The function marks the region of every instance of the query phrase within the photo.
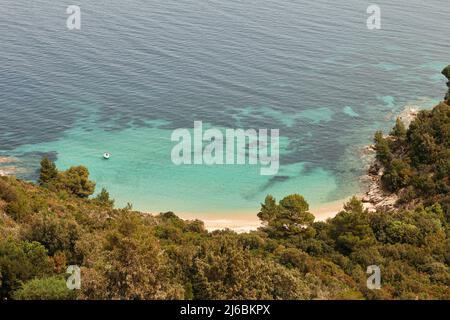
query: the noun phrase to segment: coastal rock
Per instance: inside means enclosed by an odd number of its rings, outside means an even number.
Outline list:
[[[12,166],[6,166],[4,167],[0,167],[0,176],[8,176],[13,175],[18,173],[18,169],[16,167]]]
[[[377,176],[380,171],[380,169],[378,165],[377,164],[373,164],[375,165],[370,166],[368,170],[368,173],[373,176]]]
[[[17,159],[12,157],[4,157],[0,156],[0,164],[11,163],[17,162]]]
[[[362,158],[365,158],[369,156],[373,157],[371,162],[367,170],[367,174],[362,179],[367,186],[367,192],[362,196],[361,200],[366,208],[370,211],[376,211],[378,208],[386,211],[390,211],[394,209],[399,198],[397,194],[384,191],[382,186],[381,179],[385,171],[382,165],[375,157],[376,151],[374,145],[369,145],[364,147],[361,152]],[[406,106],[402,113],[398,117],[405,123],[405,127],[409,127],[410,123],[418,116],[419,109],[413,106]],[[386,139],[395,139],[394,137],[389,135],[383,137]]]
[[[402,121],[406,128],[408,128],[410,124],[417,116],[419,111],[418,107],[414,106],[411,106],[407,105],[402,112],[398,116],[401,121]]]
[[[376,151],[375,149],[375,145],[373,144],[365,146],[361,150],[361,156],[367,156],[374,155]]]
[[[448,65],[442,72],[442,73],[449,81],[447,83],[447,87],[448,85],[449,89],[445,97],[445,100],[447,104],[450,104],[450,65]]]
[[[2,156],[1,158],[0,156],[0,176],[5,176],[14,175],[18,173],[23,171],[13,164],[17,163],[19,161],[15,158]]]
[[[449,80],[450,80],[450,65],[447,66],[447,67],[442,70],[442,74]],[[449,83],[448,81],[447,85],[450,89],[450,81]]]
[[[381,177],[384,171],[378,161],[374,161],[368,170],[367,179],[369,182],[367,191],[361,200],[364,204],[364,207],[371,211],[375,211],[378,209],[382,209],[387,211],[394,210],[398,197],[396,194],[388,193],[383,190],[381,184]]]

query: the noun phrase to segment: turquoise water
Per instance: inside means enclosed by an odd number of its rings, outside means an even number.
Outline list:
[[[361,192],[360,176],[365,172],[359,149],[371,141],[374,130],[391,128],[397,114],[410,104],[429,109],[445,94],[445,81],[440,72],[450,62],[447,44],[450,8],[441,1],[376,1],[382,10],[382,30],[370,31],[366,28],[368,2],[355,0],[279,1],[258,0],[238,1],[181,0],[125,2],[117,0],[78,1],[82,9],[82,29],[74,32],[65,29],[65,5],[48,0],[2,0],[0,14],[0,156],[16,156],[19,161],[17,165],[28,170],[21,177],[34,180],[41,155],[50,155],[61,169],[80,164],[88,166],[98,189],[106,187],[121,207],[130,201],[137,209],[154,212],[170,210],[183,213],[220,215],[256,212],[267,193],[279,198],[290,193],[302,193],[314,207]],[[271,128],[281,130],[281,168],[276,176],[261,176],[259,166],[176,166],[170,161],[172,129],[192,128],[194,120],[219,128]],[[101,157],[106,150],[113,155],[107,162]]]
[[[170,141],[172,131],[160,128],[163,123],[150,123],[148,128],[130,128],[111,132],[94,126],[98,121],[94,115],[64,133],[60,139],[47,142],[18,147],[10,155],[33,154],[38,151],[58,150],[57,167],[64,169],[74,165],[82,164],[91,169],[92,177],[97,183],[97,190],[106,187],[118,200],[118,204],[122,206],[129,202],[137,209],[152,211],[163,211],[172,210],[183,213],[238,213],[254,211],[258,208],[258,203],[269,192],[278,196],[285,195],[296,189],[315,203],[327,202],[327,193],[336,189],[335,177],[321,168],[317,168],[306,174],[299,175],[304,169],[304,163],[289,164],[281,167],[276,178],[261,176],[259,166],[250,165],[204,166],[200,165],[184,166],[174,166],[170,158],[171,150],[174,143]],[[282,156],[288,153],[286,149],[288,142],[282,140],[280,144]],[[100,150],[106,150],[112,154],[109,160],[104,159]],[[284,182],[276,182],[284,177],[290,177]]]

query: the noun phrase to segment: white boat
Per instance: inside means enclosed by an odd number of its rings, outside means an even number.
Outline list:
[[[104,159],[109,159],[111,155],[111,154],[107,152],[103,154]]]

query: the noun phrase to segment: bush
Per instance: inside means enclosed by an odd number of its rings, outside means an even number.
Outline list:
[[[31,279],[37,276],[43,276],[51,273],[52,269],[51,261],[47,255],[47,251],[40,243],[34,242],[17,242],[11,239],[0,241],[0,277],[2,280],[0,290],[0,298],[6,298],[10,297],[11,293],[20,287],[21,282]]]
[[[32,211],[30,201],[26,194],[16,185],[17,182],[12,178],[2,178],[0,181],[0,199],[3,199],[7,204],[5,209],[6,213],[16,221],[20,221],[29,215]],[[8,184],[8,179],[10,181]]]
[[[42,244],[48,250],[50,255],[54,255],[57,251],[67,252],[70,256],[70,252],[74,252],[75,242],[79,239],[80,228],[76,221],[69,219],[61,219],[50,213],[33,216],[33,221],[31,221],[28,229],[24,233],[25,238],[30,241],[36,241]]]
[[[51,276],[53,277],[39,278],[30,280],[26,282],[22,285],[20,289],[16,290],[13,294],[13,299],[20,300],[72,300],[76,298],[77,294],[76,290],[70,290],[67,288],[66,281],[64,278],[57,276]]]

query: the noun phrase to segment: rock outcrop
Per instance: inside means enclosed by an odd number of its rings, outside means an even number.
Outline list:
[[[365,157],[370,156],[372,160],[368,169],[367,174],[363,179],[367,186],[367,190],[361,199],[365,207],[369,209],[369,211],[375,211],[378,209],[386,211],[394,210],[397,202],[399,198],[397,194],[385,191],[382,187],[381,178],[384,173],[384,169],[382,165],[375,157],[376,152],[375,145],[370,145],[363,148],[361,154]],[[406,106],[403,112],[399,115],[399,119],[403,122],[406,128],[409,127],[410,123],[415,119],[418,114],[418,109],[411,106]],[[393,136],[386,136],[387,139],[393,139]]]
[[[18,168],[15,166],[11,164],[13,164],[17,162],[17,159],[16,159],[12,157],[1,157],[0,155],[0,176],[14,175],[15,174],[18,172]]]
[[[447,83],[447,87],[449,88],[445,97],[445,99],[446,103],[450,105],[450,65],[448,65],[442,72],[442,73],[449,81]]]
[[[381,178],[384,172],[382,165],[376,160],[374,160],[367,171],[367,175],[363,178],[368,182],[368,187],[366,192],[361,199],[364,205],[364,207],[369,209],[369,211],[375,211],[378,209],[382,209],[386,211],[394,210],[398,197],[396,194],[387,192],[383,190],[381,182]],[[375,148],[373,144],[364,148],[364,153],[371,153],[375,154]]]
[[[381,209],[385,211],[389,211],[394,209],[398,199],[398,196],[394,193],[390,193],[383,190],[381,183],[381,178],[383,174],[383,169],[378,161],[374,161],[374,163],[370,167],[368,171],[367,178],[369,182],[368,189],[364,196],[361,199],[365,207],[369,209],[369,211],[376,211],[377,209]]]

